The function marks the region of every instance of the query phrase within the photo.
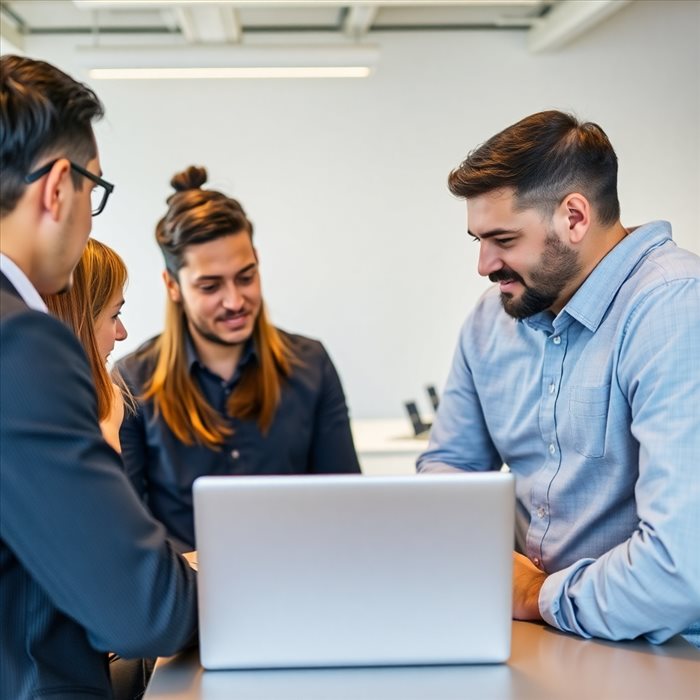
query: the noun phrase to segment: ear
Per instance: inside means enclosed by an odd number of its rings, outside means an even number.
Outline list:
[[[590,203],[586,197],[579,193],[571,193],[565,197],[560,206],[560,210],[566,223],[569,242],[574,245],[580,244],[591,227],[591,207]]]
[[[168,270],[163,270],[162,277],[170,300],[176,303],[181,303],[182,299],[179,283],[176,279]]]
[[[44,179],[44,184],[41,196],[41,200],[44,211],[49,215],[52,221],[58,221],[74,193],[74,187],[71,178],[71,169],[70,162],[64,158],[60,158],[56,162]]]

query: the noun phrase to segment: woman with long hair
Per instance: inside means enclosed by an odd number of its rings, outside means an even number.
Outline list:
[[[49,311],[63,321],[73,330],[85,349],[92,372],[97,396],[98,417],[105,440],[120,453],[119,430],[124,414],[125,399],[130,402],[128,391],[117,375],[109,375],[106,364],[116,342],[123,340],[128,336],[120,317],[121,308],[124,303],[123,293],[127,278],[127,269],[121,257],[111,247],[90,238],[84,252],[74,272],[72,288],[63,293],[43,296]]]

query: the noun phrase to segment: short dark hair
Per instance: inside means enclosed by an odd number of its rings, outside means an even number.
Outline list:
[[[0,58],[0,166],[2,173],[0,188],[0,216],[4,216],[14,209],[26,186],[23,178],[37,167],[40,160],[49,155],[65,157],[83,166],[97,154],[91,122],[103,116],[104,109],[98,97],[89,87],[78,82],[51,64],[16,55],[5,55]],[[82,187],[82,178],[74,174],[74,183],[77,188]]]
[[[519,209],[534,208],[550,215],[567,194],[577,191],[591,200],[600,225],[611,225],[620,218],[620,210],[617,192],[617,156],[605,132],[595,123],[578,121],[573,115],[554,110],[531,115],[501,131],[469,154],[461,164],[450,173],[448,180],[449,189],[454,195],[469,198],[502,188],[513,188]]]
[[[208,242],[229,235],[245,232],[252,238],[253,232],[253,225],[238,201],[218,191],[201,188],[207,179],[207,172],[205,168],[197,166],[190,166],[183,171],[175,174],[169,183],[176,191],[167,199],[168,211],[156,226],[156,240],[164,257],[166,268],[175,277],[183,265],[185,249],[189,246]]]

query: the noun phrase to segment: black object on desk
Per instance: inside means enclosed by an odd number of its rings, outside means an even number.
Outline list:
[[[437,392],[435,386],[431,385],[427,385],[426,390],[428,395],[433,409],[436,413],[439,405],[439,397]]]
[[[431,427],[431,423],[423,423],[416,404],[414,401],[406,401],[404,405],[408,413],[416,437],[422,437],[426,435]]]

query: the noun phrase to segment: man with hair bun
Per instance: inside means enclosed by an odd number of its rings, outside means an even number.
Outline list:
[[[427,451],[418,459],[419,472],[482,471],[510,467],[516,482],[516,541],[519,552],[514,553],[513,614],[516,619],[543,619],[550,625],[581,636],[619,640],[644,636],[657,644],[684,630],[688,639],[699,646],[700,592],[700,473],[700,258],[674,245],[669,222],[657,221],[636,227],[622,226],[617,193],[617,157],[601,127],[555,110],[529,116],[497,134],[473,152],[449,175],[450,192],[466,199],[468,235],[479,245],[478,273],[496,284],[483,295],[463,327]]]
[[[156,226],[156,239],[165,260],[163,276],[168,296],[164,332],[118,363],[118,369],[138,401],[137,413],[126,417],[120,433],[125,469],[138,491],[184,552],[194,547],[192,483],[202,475],[358,473],[359,466],[352,439],[347,408],[339,377],[322,343],[279,330],[269,322],[262,296],[258,256],[253,244],[253,226],[239,202],[215,190],[202,188],[208,178],[205,168],[191,166],[171,179],[175,192],[168,199],[168,211]]]
[[[119,455],[104,441],[98,423],[98,404],[90,366],[79,340],[65,324],[49,315],[41,296],[68,290],[92,227],[92,217],[102,212],[113,186],[103,178],[91,121],[102,116],[103,107],[94,92],[48,63],[6,54],[0,58],[0,225],[3,233],[0,242],[0,575],[0,697],[9,700],[113,698],[108,651],[129,658],[170,656],[192,640],[196,632],[196,579],[185,558],[175,551],[162,526],[145,509],[125,476]]]

